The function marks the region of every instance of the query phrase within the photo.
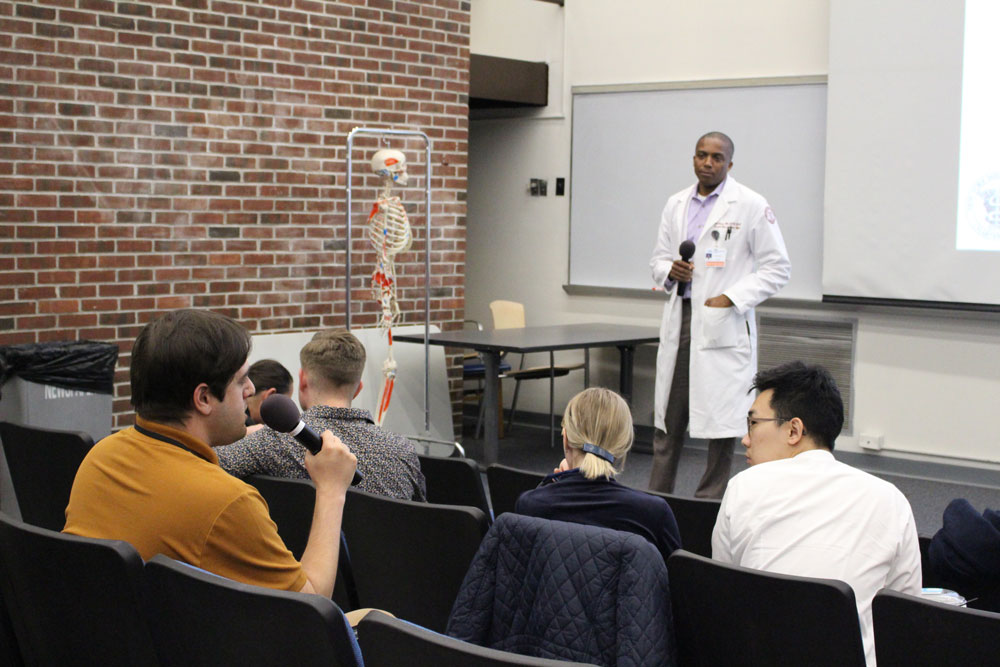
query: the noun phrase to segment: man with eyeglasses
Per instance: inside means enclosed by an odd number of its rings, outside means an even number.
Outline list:
[[[742,440],[750,468],[732,478],[725,493],[712,537],[713,558],[722,562],[782,574],[842,580],[851,586],[855,593],[868,665],[876,664],[870,607],[875,593],[883,587],[918,596],[921,589],[921,561],[914,519],[908,501],[894,485],[835,460],[831,451],[845,421],[842,400],[833,378],[823,367],[792,362],[756,374],[753,387],[760,392],[748,412],[747,433]]]

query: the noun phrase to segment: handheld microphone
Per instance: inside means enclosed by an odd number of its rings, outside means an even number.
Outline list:
[[[686,240],[679,245],[679,253],[682,261],[689,262],[690,258],[694,255],[696,247],[694,241]],[[677,295],[681,297],[689,284],[689,282],[677,282]]]
[[[299,409],[290,398],[282,394],[274,393],[261,403],[260,410],[262,421],[270,428],[278,432],[290,434],[314,455],[318,454],[322,447],[322,439],[318,434],[301,420]],[[359,471],[355,470],[351,486],[356,485],[362,481],[363,477]]]

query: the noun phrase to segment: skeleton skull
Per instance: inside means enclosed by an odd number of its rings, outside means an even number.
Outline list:
[[[371,161],[371,167],[374,173],[389,178],[395,183],[402,185],[406,185],[408,177],[406,170],[406,159],[404,154],[400,151],[392,149],[381,149],[374,154]]]

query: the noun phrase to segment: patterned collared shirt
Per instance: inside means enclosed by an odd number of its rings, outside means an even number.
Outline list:
[[[357,489],[397,499],[426,501],[426,489],[418,458],[413,446],[405,437],[386,431],[375,425],[370,413],[366,410],[357,408],[335,408],[321,405],[311,407],[303,413],[302,420],[318,433],[328,430],[339,437],[358,459],[357,468],[364,477]],[[262,474],[290,478],[309,478],[304,462],[304,448],[290,435],[276,432],[266,426],[230,445],[215,448],[221,467],[231,474],[241,478],[254,474]]]

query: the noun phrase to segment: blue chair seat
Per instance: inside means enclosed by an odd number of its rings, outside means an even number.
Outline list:
[[[465,379],[476,378],[485,376],[485,364],[477,358],[468,360],[463,364],[463,375]],[[500,374],[504,374],[511,370],[511,365],[504,361],[500,361],[499,370]]]

